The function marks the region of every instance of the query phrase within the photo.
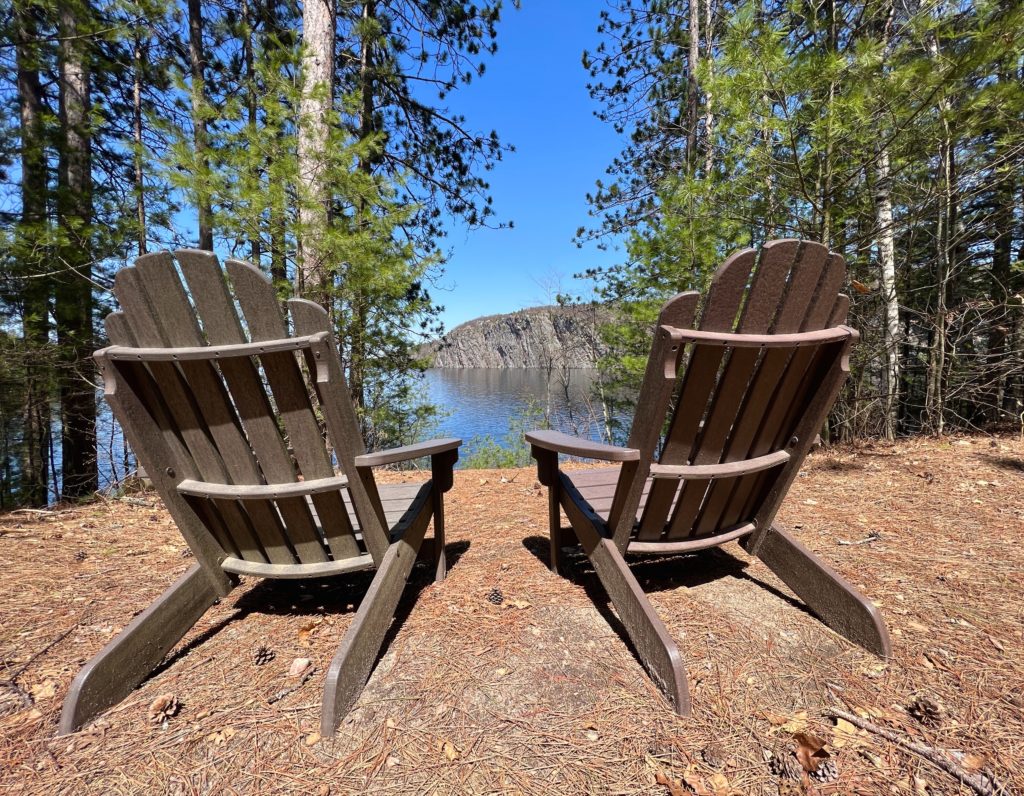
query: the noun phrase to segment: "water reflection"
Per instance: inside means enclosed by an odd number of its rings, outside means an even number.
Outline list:
[[[425,372],[426,399],[448,414],[439,421],[438,435],[460,437],[467,442],[475,436],[490,436],[501,443],[509,432],[509,422],[533,406],[550,419],[552,427],[597,440],[602,438],[601,406],[593,400],[592,388],[597,373],[592,369],[578,369],[569,371],[567,384],[563,380],[561,374],[543,369],[465,368],[461,369],[432,369]]]

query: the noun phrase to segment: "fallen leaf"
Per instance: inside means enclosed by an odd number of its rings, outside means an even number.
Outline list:
[[[783,731],[792,734],[802,733],[807,727],[808,711],[800,711],[792,716],[783,723],[780,728]]]
[[[833,748],[841,748],[848,744],[857,744],[861,743],[860,736],[860,732],[857,727],[845,719],[839,718],[833,730],[834,735],[832,743]]]
[[[811,773],[817,770],[823,761],[829,758],[830,754],[825,749],[825,741],[813,734],[801,732],[793,734],[796,745],[796,756],[802,767],[806,772]]]
[[[659,770],[656,775],[656,783],[668,789],[670,796],[690,796],[681,784],[672,779],[662,771]]]
[[[719,772],[714,774],[708,779],[708,783],[711,787],[716,795],[727,796],[730,792],[730,786],[727,778],[721,773]]]
[[[683,782],[692,792],[698,796],[713,796],[706,787],[703,779],[698,772],[696,764],[690,762],[683,773]]]
[[[216,746],[222,745],[232,738],[233,738],[236,733],[235,729],[231,727],[227,727],[222,730],[216,731],[208,735],[206,739],[207,741]]]
[[[306,736],[305,741],[306,746],[313,746],[321,740],[321,735],[317,732],[313,732]]]
[[[989,635],[988,639],[994,648],[1001,652],[1004,651],[1004,645],[997,639]]]
[[[289,677],[297,677],[301,676],[309,669],[312,664],[311,660],[307,658],[295,658],[292,663],[289,669],[288,674]]]
[[[504,605],[508,607],[513,607],[521,610],[529,608],[532,604],[528,601],[524,600],[512,599],[508,599],[504,601]]]
[[[323,617],[316,617],[303,623],[298,630],[298,639],[300,644],[308,645],[310,637],[316,630],[323,621]]]
[[[460,754],[460,750],[451,742],[446,740],[441,743],[440,748],[445,757],[451,762],[458,758]]]
[[[56,683],[51,680],[47,680],[42,683],[34,685],[30,688],[33,699],[37,701],[54,697],[56,693]]]

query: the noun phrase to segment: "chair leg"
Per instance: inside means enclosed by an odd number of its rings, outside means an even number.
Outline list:
[[[327,673],[321,719],[321,734],[325,737],[333,737],[337,726],[358,698],[375,664],[398,603],[416,559],[430,515],[426,510],[401,539],[391,544],[387,551],[351,625],[345,635]]]
[[[139,685],[164,658],[167,653],[218,599],[219,595],[207,573],[198,565],[194,565],[162,594],[151,606],[138,616],[79,671],[63,704],[58,735],[72,734],[101,712],[121,701]]]
[[[435,487],[433,497],[433,531],[435,575],[435,582],[440,583],[445,579],[447,572],[447,563],[445,549],[445,525],[443,492]]]
[[[593,566],[634,646],[641,661],[652,678],[662,689],[679,715],[690,716],[691,708],[686,673],[681,653],[612,540],[598,537],[596,531],[579,526],[576,531]]]
[[[550,557],[549,564],[551,571],[558,575],[562,561],[562,537],[560,504],[557,484],[548,487],[549,510]]]
[[[843,636],[879,656],[888,657],[891,653],[891,644],[888,632],[877,608],[851,584],[824,563],[800,542],[777,525],[772,525],[764,537],[756,554],[777,576],[789,586],[824,623]]]

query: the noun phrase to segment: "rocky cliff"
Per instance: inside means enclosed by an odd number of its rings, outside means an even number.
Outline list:
[[[603,352],[597,328],[605,313],[587,306],[546,306],[527,309],[508,314],[477,318],[454,328],[440,340],[428,346],[427,354],[433,356],[433,366],[441,368],[501,368],[568,367],[573,368],[594,367],[596,360]]]

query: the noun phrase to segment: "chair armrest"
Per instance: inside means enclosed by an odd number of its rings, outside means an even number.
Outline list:
[[[431,456],[450,451],[456,451],[462,443],[462,439],[452,438],[443,438],[366,454],[355,457],[355,464],[357,468],[364,468],[380,466],[411,460],[427,456]]]
[[[637,449],[621,447],[593,441],[576,437],[553,430],[539,430],[526,433],[526,439],[534,447],[557,453],[563,453],[584,458],[596,459],[615,462],[638,461],[641,453]]]

